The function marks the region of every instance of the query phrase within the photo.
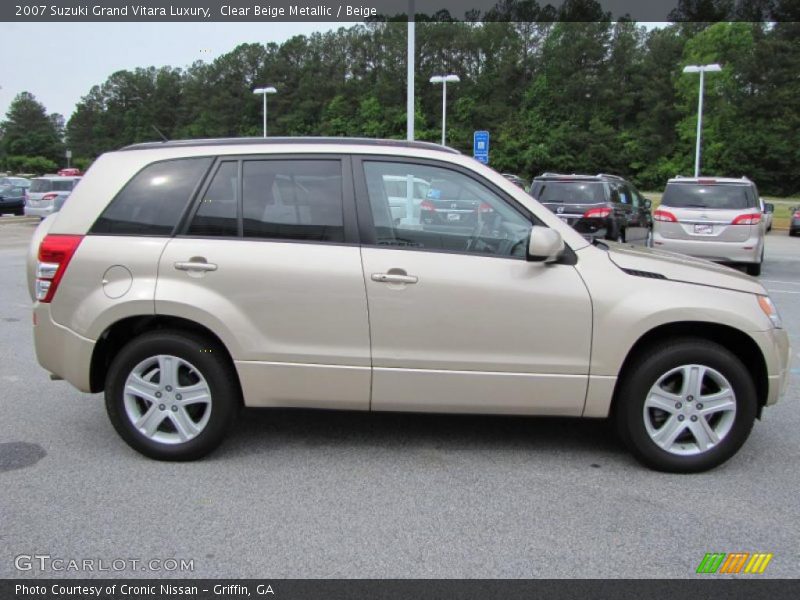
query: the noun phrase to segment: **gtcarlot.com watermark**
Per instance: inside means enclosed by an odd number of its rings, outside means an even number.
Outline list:
[[[97,572],[116,573],[128,571],[149,572],[194,572],[194,559],[172,558],[93,558],[87,557],[81,558],[55,557],[49,554],[19,554],[14,559],[14,565],[17,570],[23,572],[55,573],[68,572]]]

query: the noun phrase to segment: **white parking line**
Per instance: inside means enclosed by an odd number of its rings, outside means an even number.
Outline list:
[[[800,294],[800,291],[781,290],[769,288],[766,289],[771,293],[775,293],[794,294]]]
[[[800,282],[783,281],[779,280],[762,280],[764,279],[760,280],[765,283],[773,283],[791,285],[800,286]]]

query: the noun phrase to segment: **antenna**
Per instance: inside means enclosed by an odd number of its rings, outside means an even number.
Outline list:
[[[151,124],[151,126],[156,133],[161,137],[164,142],[168,142],[170,140],[153,124]]]

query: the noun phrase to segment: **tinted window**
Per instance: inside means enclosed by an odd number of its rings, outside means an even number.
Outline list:
[[[682,208],[741,209],[756,206],[755,199],[748,196],[748,186],[742,185],[677,183],[667,185],[661,204],[667,206]]]
[[[474,179],[454,170],[424,165],[370,161],[363,163],[377,244],[383,246],[403,247],[505,256],[525,257],[531,222],[502,198]],[[390,196],[386,183],[398,177],[409,181],[422,180],[428,191],[427,198]]]
[[[341,163],[335,160],[249,160],[243,162],[243,237],[343,242],[344,238],[342,178]]]
[[[234,162],[225,162],[220,165],[202,198],[188,230],[188,235],[213,236],[238,236],[238,205],[237,201],[238,163]]]
[[[30,187],[30,193],[44,193],[52,191],[52,180],[44,179],[34,179]]]
[[[187,204],[194,189],[210,165],[211,158],[195,158],[165,161],[151,164],[136,174],[109,205],[92,228],[92,233],[163,235],[171,234]]]
[[[537,182],[535,190],[532,194],[539,201],[545,203],[590,204],[602,203],[606,201],[604,183],[595,181],[543,181]]]

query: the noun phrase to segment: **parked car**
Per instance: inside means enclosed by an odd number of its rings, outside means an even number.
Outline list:
[[[773,224],[774,208],[774,204],[765,202],[762,198],[759,198],[759,202],[764,223],[765,231],[769,233],[772,229]]]
[[[43,218],[59,211],[65,201],[81,178],[72,176],[44,176],[33,179],[27,194],[27,199],[24,211],[25,215]]]
[[[60,170],[56,173],[60,176],[82,176],[80,169],[76,168],[64,168]]]
[[[27,266],[37,359],[46,370],[85,392],[103,392],[110,421],[129,446],[154,459],[187,460],[203,456],[219,445],[241,406],[425,412],[612,417],[629,448],[646,466],[671,471],[700,471],[722,463],[740,449],[762,409],[777,402],[788,379],[790,346],[777,311],[761,283],[739,272],[704,261],[619,244],[591,243],[501,175],[466,156],[434,144],[380,140],[259,138],[138,144],[99,157],[62,211],[43,220],[32,238]],[[468,231],[445,220],[437,230],[395,221],[385,184],[387,174],[431,181],[431,189],[478,200],[489,208]]]
[[[794,236],[800,233],[800,207],[794,207],[790,209],[791,214],[789,230],[789,235]]]
[[[25,198],[25,188],[19,185],[11,184],[0,184],[0,215],[6,213],[10,213],[21,216],[24,212]]]
[[[529,189],[529,183],[523,178],[515,174],[509,173],[504,173],[501,175],[519,187],[526,191],[530,190]]]
[[[384,184],[391,208],[392,215],[395,220],[407,219],[419,223],[420,205],[426,198],[429,190],[430,184],[426,181],[419,178],[411,178],[412,200],[412,208],[410,216],[408,213],[408,178],[402,176],[390,175],[386,175],[383,179]]]
[[[23,177],[8,176],[0,177],[0,187],[5,187],[11,185],[21,187],[24,189],[28,189],[30,187],[31,183],[30,179]]]
[[[596,175],[586,175],[546,173],[533,179],[530,194],[588,240],[603,239],[649,246],[652,220],[650,213],[651,202],[642,196],[631,183],[618,176],[602,174]]]
[[[654,221],[653,242],[655,247],[723,263],[744,265],[749,274],[755,276],[760,275],[764,256],[764,246],[765,230],[759,196],[755,184],[747,178],[695,177],[676,177],[668,181],[659,208],[653,214]]]

